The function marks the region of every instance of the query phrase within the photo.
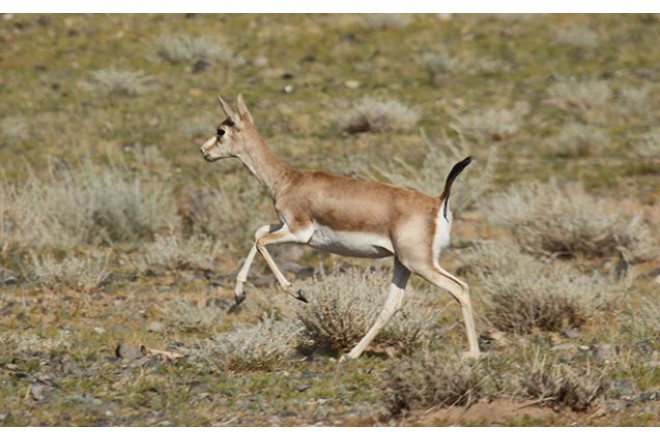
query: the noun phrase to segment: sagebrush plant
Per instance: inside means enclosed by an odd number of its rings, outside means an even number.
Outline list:
[[[599,38],[597,33],[585,27],[572,26],[570,27],[562,28],[557,30],[556,36],[554,41],[558,44],[584,48],[593,48],[597,46],[599,42]]]
[[[303,325],[303,335],[311,346],[315,346],[337,352],[346,351],[356,345],[374,323],[384,304],[389,281],[384,272],[352,268],[343,273],[336,269],[321,279],[302,283],[303,288],[310,303],[298,309],[298,317]],[[420,300],[410,293],[413,289],[409,287],[407,299],[402,308],[376,337],[373,343],[397,346],[405,351],[410,351],[429,334],[434,312],[425,308]]]
[[[141,71],[124,71],[113,68],[108,68],[90,72],[91,80],[86,83],[86,87],[91,90],[102,94],[113,95],[120,95],[133,96],[142,95],[156,89],[157,83],[154,77],[146,75]]]
[[[134,242],[140,239],[150,238],[158,231],[172,229],[179,221],[176,204],[170,186],[148,175],[131,172],[127,167],[119,165],[99,166],[87,160],[74,169],[62,169],[52,165],[44,179],[31,175],[24,185],[0,184],[0,198],[3,202],[0,224],[0,247],[6,253],[36,247],[52,247],[62,249],[70,249],[82,244],[92,245]]]
[[[644,114],[648,113],[651,107],[650,100],[649,98],[652,92],[652,87],[648,85],[643,85],[639,87],[627,86],[620,88],[617,94],[617,97],[620,104],[617,108],[619,112],[625,115],[632,114]]]
[[[204,235],[184,238],[180,231],[172,231],[165,235],[157,235],[154,241],[146,245],[143,254],[137,258],[137,267],[143,272],[163,270],[173,271],[191,269],[211,269],[214,265],[214,260],[219,250],[220,243]]]
[[[570,108],[574,108],[580,111],[584,111],[602,106],[608,103],[612,96],[612,91],[609,83],[603,80],[596,80],[592,79],[578,80],[573,78],[560,79],[549,87],[548,93],[553,103],[559,106]]]
[[[214,307],[205,307],[189,301],[179,299],[164,306],[163,311],[167,319],[173,327],[185,332],[203,333],[215,331],[224,326],[226,318],[226,312],[220,308]]]
[[[410,14],[384,13],[371,13],[369,14],[360,14],[359,19],[361,26],[366,29],[401,29],[406,28],[412,21]]]
[[[609,138],[606,132],[602,129],[580,123],[570,123],[563,126],[557,136],[551,142],[552,149],[556,154],[569,157],[581,157],[600,154],[609,144]]]
[[[544,183],[536,182],[514,185],[508,191],[491,196],[490,217],[492,222],[509,230],[524,249],[531,252],[549,255],[598,257],[624,255],[626,259],[641,260],[651,257],[657,248],[649,228],[639,214],[620,210],[616,203],[608,203],[589,194],[579,185],[561,185],[554,181]]]
[[[412,188],[436,197],[441,192],[444,181],[454,164],[469,155],[471,150],[483,147],[466,139],[458,129],[457,140],[452,139],[445,132],[441,143],[433,144],[422,130],[422,135],[426,143],[427,153],[419,169],[398,158],[391,160],[386,167],[375,167],[376,173],[390,181],[393,185]],[[495,147],[489,147],[485,163],[475,159],[466,172],[461,176],[458,184],[452,188],[451,207],[453,213],[456,218],[464,211],[473,207],[491,187],[494,174],[496,151]]]
[[[405,410],[413,410],[421,408],[456,406],[468,406],[478,400],[484,394],[483,387],[484,375],[477,365],[469,363],[458,356],[441,353],[432,353],[425,351],[420,351],[413,356],[392,363],[387,371],[388,386],[391,391],[389,406],[392,413],[396,415]]]
[[[173,63],[189,63],[193,64],[202,62],[211,64],[218,63],[229,65],[239,65],[243,63],[243,59],[235,54],[228,48],[206,37],[193,37],[186,35],[165,35],[158,38],[155,43],[158,54],[166,60]]]
[[[350,133],[371,132],[377,133],[398,130],[404,130],[413,128],[420,119],[420,113],[416,110],[410,108],[394,100],[383,101],[369,97],[363,97],[347,115],[343,115],[339,123],[340,130]]]
[[[106,255],[91,256],[87,255],[83,257],[67,256],[61,259],[57,259],[52,255],[38,256],[31,252],[29,262],[23,270],[24,277],[33,284],[40,287],[44,287],[53,291],[63,287],[84,293],[91,292],[100,286],[110,275],[109,264],[110,258]]]
[[[511,109],[502,109],[491,108],[484,110],[477,110],[467,114],[455,116],[456,121],[456,125],[464,135],[480,140],[485,140],[500,141],[511,137],[517,133],[521,127],[523,118],[529,111],[529,106],[524,103],[519,103]]]
[[[481,287],[480,291],[485,310],[485,318],[496,328],[505,331],[522,334],[527,333],[536,328],[545,331],[559,331],[566,328],[582,326],[599,310],[613,305],[624,296],[630,285],[630,279],[618,281],[597,274],[585,275],[567,265],[560,263],[546,264],[527,254],[522,253],[515,245],[504,243],[490,243],[476,246],[467,257],[470,268],[477,273]]]
[[[635,151],[639,156],[653,158],[660,158],[660,128],[654,128],[644,134],[634,143],[633,147]]]
[[[301,331],[301,325],[296,321],[279,321],[267,320],[256,325],[247,325],[238,327],[229,332],[217,334],[200,342],[195,348],[191,349],[189,356],[193,362],[219,372],[231,371],[267,370],[290,361],[295,353],[295,344]]]
[[[533,359],[525,363],[517,376],[519,395],[546,404],[569,407],[574,411],[586,411],[595,400],[603,396],[607,391],[610,383],[607,377],[607,372],[601,368],[592,365],[580,366],[574,366],[547,359],[537,354]]]

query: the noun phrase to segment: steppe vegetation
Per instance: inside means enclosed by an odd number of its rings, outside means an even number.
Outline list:
[[[0,18],[0,425],[612,425],[658,426],[660,342],[660,206],[660,98],[657,39],[660,20],[656,15],[75,15],[4,15]],[[455,183],[451,202],[455,212],[452,248],[443,252],[442,265],[470,284],[483,358],[463,361],[466,342],[459,308],[448,294],[413,276],[404,308],[359,359],[338,364],[341,355],[361,337],[382,307],[391,272],[391,262],[341,258],[297,246],[271,247],[275,261],[311,302],[303,304],[282,293],[264,264],[258,258],[248,280],[246,302],[233,311],[233,280],[257,227],[277,221],[272,206],[255,181],[236,160],[204,163],[198,150],[220,121],[217,94],[232,101],[243,92],[259,129],[273,150],[292,166],[390,182],[438,195],[451,164],[469,153],[475,160]]]

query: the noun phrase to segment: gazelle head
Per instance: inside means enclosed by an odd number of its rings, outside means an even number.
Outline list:
[[[222,108],[227,118],[217,126],[216,134],[202,145],[200,150],[205,160],[210,162],[225,158],[236,157],[249,144],[248,139],[249,135],[254,135],[254,127],[252,117],[241,95],[239,93],[237,102],[238,106],[238,113],[220,97],[218,97]]]

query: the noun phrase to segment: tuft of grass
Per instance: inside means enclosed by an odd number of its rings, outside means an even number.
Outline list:
[[[513,186],[506,192],[492,197],[490,217],[492,221],[508,229],[524,249],[534,253],[593,257],[621,255],[632,260],[642,260],[653,254],[655,247],[649,228],[644,223],[640,216],[619,210],[616,204],[607,205],[606,201],[597,199],[587,193],[580,185],[560,185],[553,181],[546,183],[535,183]]]
[[[651,107],[649,97],[653,87],[646,85],[639,87],[623,87],[617,92],[617,97],[621,105],[616,108],[623,114],[637,114],[641,115],[649,113]]]
[[[86,83],[87,88],[98,93],[109,95],[138,96],[152,91],[156,89],[156,81],[154,77],[144,75],[143,71],[121,71],[114,68],[108,68],[91,72],[91,80]]]
[[[548,94],[553,102],[562,107],[574,108],[578,110],[583,111],[603,106],[612,98],[612,91],[608,83],[602,80],[586,80],[580,81],[573,78],[559,80],[548,88]]]
[[[572,157],[581,157],[598,155],[604,149],[609,145],[609,138],[606,132],[598,127],[594,127],[579,123],[569,123],[561,128],[559,133],[551,143],[554,152],[561,156]]]
[[[210,332],[216,330],[224,324],[226,319],[226,312],[219,308],[203,307],[195,303],[194,304],[184,300],[179,299],[164,307],[164,314],[173,327],[185,332],[201,333]]]
[[[156,270],[163,270],[174,271],[188,269],[211,269],[214,265],[214,261],[219,249],[219,244],[208,237],[204,236],[193,236],[187,239],[183,238],[179,233],[172,231],[166,235],[157,235],[155,241],[146,245],[144,254],[137,259],[137,265],[141,272]]]
[[[412,21],[410,14],[378,13],[373,13],[369,14],[359,14],[359,21],[362,27],[369,30],[378,29],[405,29]]]
[[[599,42],[599,38],[597,33],[587,28],[575,26],[558,29],[554,40],[556,44],[584,48],[593,48],[597,46]]]
[[[368,97],[364,97],[357,104],[352,111],[342,117],[339,124],[341,130],[352,134],[364,132],[371,132],[375,133],[386,132],[397,130],[407,130],[416,125],[420,118],[420,114],[417,110],[411,109],[397,101],[392,100],[388,101],[381,101]]]
[[[385,293],[387,289],[386,278],[383,273],[350,269],[344,273],[335,271],[320,280],[315,280],[306,284],[304,290],[310,303],[298,309],[298,316],[304,326],[303,335],[313,345],[337,352],[343,352],[355,346],[373,324],[381,311],[386,297]],[[419,302],[412,303],[409,299],[402,308],[376,337],[374,343],[394,345],[406,350],[410,350],[425,337],[432,322],[431,316],[432,312],[425,310]]]
[[[252,326],[240,326],[229,332],[218,334],[201,342],[190,354],[191,360],[195,363],[210,367],[212,370],[221,372],[234,371],[269,370],[290,359],[295,353],[294,345],[297,337],[301,331],[300,325],[295,322],[274,322],[269,320]]]
[[[34,285],[47,288],[52,291],[65,287],[79,292],[88,293],[93,291],[97,288],[110,276],[109,265],[109,259],[106,255],[96,256],[86,256],[82,258],[74,256],[67,256],[60,260],[48,255],[40,257],[31,252],[30,257],[30,263],[24,270],[24,277]]]
[[[176,36],[162,36],[156,40],[156,48],[159,55],[166,60],[172,63],[187,63],[193,65],[218,63],[230,66],[234,66],[243,64],[244,60],[240,57],[236,55],[229,49],[205,37],[199,37],[195,38],[185,35],[178,35]]]
[[[552,265],[542,263],[531,256],[520,252],[516,246],[505,244],[491,244],[477,247],[469,257],[470,265],[476,269],[484,294],[485,316],[497,329],[522,334],[527,333],[536,328],[542,331],[559,331],[567,327],[580,327],[597,311],[606,306],[610,306],[626,292],[630,281],[626,280],[616,282],[600,275],[586,276],[568,266],[556,264]]]
[[[467,157],[475,146],[458,132],[458,140],[454,141],[444,133],[441,145],[433,145],[423,131],[422,135],[426,143],[427,152],[420,168],[416,168],[400,159],[391,160],[386,167],[376,168],[376,172],[386,178],[393,184],[399,186],[413,188],[430,195],[435,195],[439,194],[443,180],[457,161]],[[462,212],[473,207],[491,186],[493,181],[496,150],[492,146],[484,163],[475,160],[459,179],[459,183],[453,188],[451,203],[452,211],[457,217]],[[479,171],[470,170],[472,167]]]
[[[439,353],[424,352],[420,352],[409,358],[392,364],[386,374],[388,378],[388,386],[392,391],[390,401],[390,409],[393,414],[399,414],[404,410],[412,410],[437,406],[448,406],[457,405],[468,406],[478,400],[483,394],[482,384],[483,376],[477,367],[466,362],[458,356]]]
[[[456,125],[465,135],[480,140],[484,140],[500,141],[512,137],[520,130],[522,119],[529,111],[528,104],[521,103],[511,109],[496,109],[492,108],[484,110],[475,111],[469,114],[456,116]]]

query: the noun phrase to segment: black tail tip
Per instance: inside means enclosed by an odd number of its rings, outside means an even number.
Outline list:
[[[462,160],[457,164],[459,164],[464,167],[468,165],[472,162],[472,157],[470,156],[468,156]]]

